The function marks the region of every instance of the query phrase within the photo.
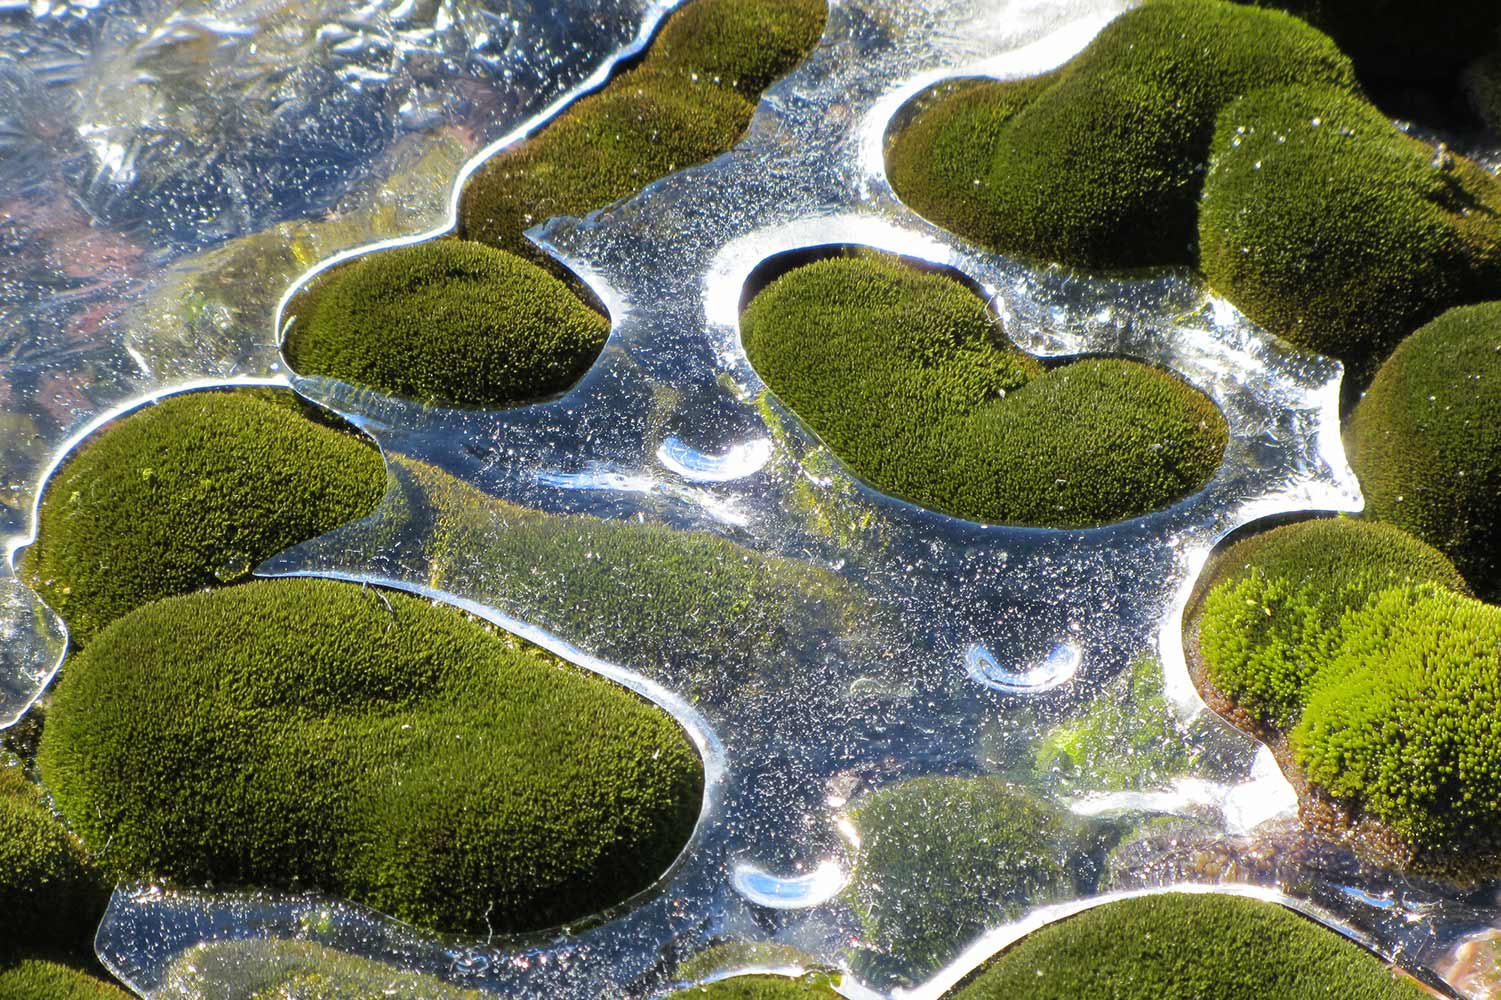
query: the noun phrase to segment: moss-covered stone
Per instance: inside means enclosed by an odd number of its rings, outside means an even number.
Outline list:
[[[50,480],[41,504],[37,542],[25,552],[21,574],[64,618],[74,644],[86,643],[112,620],[154,599],[247,579],[253,567],[286,547],[370,513],[384,491],[384,465],[377,448],[350,428],[309,418],[317,413],[287,390],[258,389],[177,394],[123,416],[83,443]]]
[[[742,336],[748,356],[767,385],[869,484],[903,499],[971,520],[1062,527],[1090,526],[1130,517],[1166,506],[1202,487],[1218,467],[1229,434],[1223,417],[1208,398],[1175,376],[1137,362],[1092,358],[1050,369],[1010,344],[980,298],[952,278],[918,270],[891,258],[871,255],[828,259],[788,271],[756,296],[742,315]]]
[[[1390,525],[1347,519],[1323,519],[1283,526],[1243,539],[1216,556],[1197,586],[1203,603],[1188,616],[1206,673],[1214,687],[1257,723],[1280,729],[1293,724],[1306,698],[1308,686],[1337,635],[1343,615],[1361,608],[1376,592],[1411,583],[1431,583],[1459,591],[1466,589],[1462,577],[1440,552]]]
[[[667,1000],[693,1000],[698,997],[704,1000],[836,1000],[840,995],[833,990],[827,976],[815,975],[798,978],[771,976],[746,976],[727,979],[704,985],[691,987],[671,994]]]
[[[1211,285],[1261,326],[1297,344],[1344,360],[1360,385],[1403,336],[1453,305],[1501,296],[1501,181],[1463,158],[1441,153],[1397,130],[1374,106],[1346,91],[1324,86],[1263,89],[1228,107],[1219,117],[1199,221],[1201,266]]]
[[[1280,83],[1322,83],[1353,87],[1353,69],[1328,38],[1287,15],[1205,0],[1153,0],[1111,22],[1084,51],[1061,70],[1041,80],[960,88],[919,115],[889,146],[890,177],[898,194],[917,210],[994,249],[1092,267],[1137,267],[1194,262],[1194,213],[1218,111],[1252,89]]]
[[[132,995],[114,984],[73,966],[42,959],[27,959],[6,961],[0,956],[0,995],[10,1000],[132,1000]]]
[[[1365,494],[1367,515],[1403,528],[1447,554],[1479,594],[1493,600],[1501,596],[1501,412],[1501,301],[1449,311],[1404,340],[1380,370],[1346,426],[1347,453]]]
[[[1074,888],[1071,866],[1078,862],[1079,842],[1068,817],[1059,808],[997,778],[922,777],[882,789],[857,804],[852,817],[862,839],[849,892],[864,925],[867,946],[891,955],[902,968],[920,973],[938,968],[985,928],[1005,922],[1028,907],[1046,902]]]
[[[799,64],[819,41],[826,15],[824,0],[696,0],[670,18],[640,64],[616,77],[600,92],[581,99],[536,135],[491,157],[467,182],[459,207],[460,235],[547,262],[523,235],[524,229],[558,215],[581,216],[629,195],[655,179],[705,161],[730,149],[748,124],[761,89]]]
[[[538,929],[587,916],[650,885],[677,855],[697,820],[703,777],[701,761],[674,719],[596,675],[579,672],[454,610],[409,597],[326,580],[270,580],[159,601],[116,621],[71,662],[54,696],[39,758],[43,778],[73,828],[119,875],[153,874],[191,882],[313,887],[361,901],[420,926],[474,933]]]
[[[158,991],[161,995],[208,998],[233,997],[239,1000],[457,1000],[481,1000],[492,995],[455,986],[433,976],[414,973],[307,941],[221,941],[196,946],[182,953],[169,968]]]
[[[430,404],[503,408],[546,398],[566,390],[586,372],[602,348],[609,331],[608,321],[578,300],[565,284],[543,269],[508,252],[466,240],[441,239],[369,253],[323,277],[290,328],[283,348],[290,364],[300,374],[328,376]]]
[[[1078,1000],[1085,997],[1108,997],[1112,1000],[1157,1000],[1164,997],[1212,997],[1216,1000],[1309,1000],[1336,996],[1346,1000],[1420,1000],[1427,994],[1354,943],[1275,904],[1224,895],[1168,893],[1107,903],[1040,929],[991,960],[976,977],[950,994],[950,1000]]]

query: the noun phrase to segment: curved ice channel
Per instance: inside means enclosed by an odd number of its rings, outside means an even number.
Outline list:
[[[678,717],[703,749],[712,777],[694,840],[656,886],[583,926],[524,937],[458,941],[420,933],[365,908],[327,897],[139,885],[118,889],[96,940],[101,958],[141,995],[152,995],[191,948],[214,942],[310,941],[511,998],[657,997],[677,982],[772,965],[843,970],[846,996],[935,997],[1008,940],[1103,898],[1180,886],[1274,897],[1318,916],[1422,974],[1462,932],[1497,919],[1494,885],[1463,892],[1371,866],[1298,827],[1290,789],[1262,748],[1206,711],[1189,684],[1176,636],[1186,590],[1215,542],[1250,520],[1298,510],[1358,510],[1361,499],[1338,442],[1338,365],[1274,341],[1184,273],[1107,280],[987,253],[915,217],[892,195],[881,168],[885,128],[905,99],[944,76],[1034,74],[1076,53],[1127,0],[834,0],[824,41],[809,62],[766,94],[746,137],[730,155],[673,176],[585,220],[555,219],[531,235],[588,281],[612,314],[611,341],[583,382],[557,401],[497,413],[423,408],[323,379],[282,375],[270,331],[235,315],[136,362],[123,337],[99,348],[130,374],[81,404],[71,427],[198,375],[279,377],[372,432],[390,460],[390,491],[376,515],[271,559],[263,575],[313,574],[379,583],[455,601],[655,700]],[[738,309],[747,280],[777,255],[854,244],[951,267],[985,292],[1014,340],[1039,354],[1109,353],[1169,367],[1210,395],[1226,414],[1232,435],[1222,467],[1203,491],[1165,510],[1101,529],[1053,531],[978,524],[933,514],[867,489],[767,392],[739,347]],[[1068,858],[1073,889],[1023,901],[981,884],[930,962],[872,926],[862,895],[885,880],[918,906],[946,876],[941,868],[884,871],[875,866],[866,805],[873,793],[927,775],[967,780],[994,774],[1057,806],[1053,841],[1083,836],[1094,848]],[[38,637],[6,643],[7,706],[27,702],[60,650],[59,637],[11,581],[6,635]],[[1097,774],[1042,767],[1043,749],[1075,723],[1113,717]],[[962,828],[883,830],[934,852],[965,845]],[[654,576],[662,566],[699,567],[688,585]],[[709,595],[727,586],[744,597],[730,616]],[[1147,751],[1125,738],[1145,726],[1164,735]],[[18,466],[29,499],[41,481],[36,463]],[[216,361],[246,342],[256,347],[227,369]],[[64,373],[74,360],[61,351],[49,363]]]

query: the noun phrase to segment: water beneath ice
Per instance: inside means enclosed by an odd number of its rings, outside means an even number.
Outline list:
[[[685,853],[653,888],[579,927],[516,938],[457,940],[424,934],[354,904],[316,896],[128,884],[117,890],[96,942],[102,960],[142,995],[153,994],[188,948],[211,941],[311,941],[510,997],[655,997],[669,988],[688,959],[696,979],[767,964],[749,944],[843,971],[847,996],[934,997],[1009,940],[1100,899],[1177,885],[1249,893],[1295,904],[1426,976],[1459,937],[1500,917],[1494,884],[1460,890],[1375,867],[1298,827],[1292,791],[1266,750],[1204,709],[1188,679],[1177,628],[1188,589],[1212,546],[1236,527],[1279,512],[1358,509],[1361,499],[1338,442],[1338,365],[1271,340],[1186,273],[1103,279],[986,253],[910,214],[883,180],[882,145],[888,122],[910,95],[948,75],[1036,73],[1073,55],[1128,0],[835,0],[823,43],[806,64],[767,93],[740,146],[584,220],[554,219],[532,235],[587,280],[612,314],[611,340],[582,383],[555,402],[497,412],[431,409],[285,370],[276,347],[279,299],[307,269],[373,241],[440,231],[451,221],[453,178],[638,44],[668,6],[639,0],[381,3],[323,19],[277,2],[0,5],[0,116],[0,206],[11,254],[0,282],[0,526],[10,557],[28,538],[40,485],[67,449],[109,417],[169,391],[239,381],[280,381],[350,417],[379,441],[390,463],[390,489],[376,515],[276,557],[258,571],[376,582],[450,600],[629,686],[673,712],[702,750],[708,778],[702,818]],[[745,289],[797,254],[854,244],[951,267],[984,292],[1015,342],[1044,356],[1105,352],[1172,368],[1216,400],[1232,430],[1223,465],[1202,491],[1165,510],[1101,529],[1056,531],[976,524],[922,510],[867,489],[766,391],[739,347],[738,314]],[[1089,845],[1068,855],[1072,886],[1021,900],[976,883],[965,921],[923,954],[862,920],[862,892],[896,884],[917,909],[929,894],[954,895],[942,867],[873,871],[862,807],[872,792],[930,775],[999,776],[1061,806],[1054,841]],[[21,714],[57,668],[66,633],[5,565],[0,576],[0,720]],[[1098,757],[1078,773],[1042,763],[1061,738],[1102,718]],[[880,835],[962,850],[965,830],[918,823]],[[737,596],[732,612],[710,598],[727,587]]]

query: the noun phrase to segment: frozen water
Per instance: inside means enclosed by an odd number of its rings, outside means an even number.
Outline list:
[[[448,599],[640,692],[673,712],[700,746],[709,772],[704,810],[690,845],[658,885],[578,928],[516,938],[458,941],[422,934],[355,904],[314,896],[133,885],[118,889],[97,939],[102,959],[146,995],[189,947],[216,940],[315,942],[511,997],[653,997],[674,982],[682,959],[710,978],[759,964],[742,946],[772,945],[847,972],[846,995],[934,997],[1010,939],[1103,898],[1186,885],[1283,899],[1422,971],[1475,924],[1496,919],[1495,885],[1462,891],[1374,867],[1297,827],[1291,790],[1263,748],[1206,711],[1189,684],[1176,634],[1187,590],[1212,545],[1238,526],[1271,514],[1360,507],[1338,440],[1338,365],[1273,341],[1185,273],[1108,280],[986,253],[912,216],[885,184],[881,152],[888,123],[909,95],[945,75],[1036,73],[1075,53],[1127,0],[836,0],[820,50],[768,94],[738,149],[582,220],[556,219],[531,235],[586,279],[612,313],[612,338],[591,372],[561,400],[500,412],[428,409],[325,379],[282,373],[266,286],[353,246],[438,225],[450,197],[389,195],[392,184],[339,195],[336,232],[309,221],[182,259],[161,248],[182,235],[268,221],[242,207],[272,195],[197,202],[178,226],[130,221],[194,168],[163,154],[147,97],[85,100],[105,73],[199,53],[207,66],[244,66],[247,81],[273,80],[289,66],[248,56],[249,40],[276,29],[275,4],[227,4],[196,16],[50,8],[20,32],[18,67],[0,82],[88,112],[0,129],[7,162],[54,164],[40,183],[13,169],[15,211],[30,211],[6,351],[5,419],[27,429],[3,454],[14,546],[23,540],[44,468],[82,427],[143,397],[206,379],[280,378],[370,430],[390,459],[391,490],[372,517],[278,556],[259,571],[371,581]],[[775,260],[846,244],[873,247],[953,269],[985,292],[1013,340],[1039,354],[1109,353],[1176,370],[1220,405],[1232,431],[1223,466],[1203,491],[1164,510],[1102,529],[1055,531],[976,524],[924,511],[866,488],[763,386],[738,343],[739,302]],[[918,777],[991,774],[1059,804],[1050,839],[1069,858],[1072,891],[1018,900],[975,886],[976,917],[939,942],[940,964],[916,960],[863,925],[853,887],[872,864],[862,807],[871,793]],[[476,73],[503,38],[451,5],[414,5],[335,25],[330,36],[277,35],[282,50],[343,67],[304,100],[328,129],[365,100],[376,113],[360,157],[379,159],[453,94],[472,94]],[[516,4],[517,38],[536,31],[539,74],[487,97],[501,135],[622,50],[659,8]],[[6,642],[5,707],[24,706],[55,661],[61,632],[12,581],[5,627],[36,641]],[[1048,741],[1096,718],[1113,718],[1097,767],[1066,776],[1038,763]],[[185,320],[138,289],[179,289],[220,273],[237,275],[261,297],[202,300]],[[362,170],[316,158],[317,178],[288,183],[322,205]],[[236,156],[289,157],[276,131],[250,121],[251,142],[204,169],[226,179]],[[931,856],[966,849],[964,828],[905,830]],[[224,117],[190,102],[183,142],[228,128]],[[1159,656],[1161,680],[1121,703],[1119,683]],[[922,897],[942,871],[872,871]],[[418,160],[441,140],[478,145],[444,110]],[[394,222],[367,207],[385,195],[423,205]],[[76,214],[76,195],[114,222],[96,231]],[[69,276],[52,265],[82,248],[90,265]],[[1145,750],[1127,737],[1147,726],[1166,735]],[[1067,854],[1078,837],[1099,850]]]

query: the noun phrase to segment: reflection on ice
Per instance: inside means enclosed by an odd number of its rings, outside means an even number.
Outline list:
[[[761,469],[772,456],[773,442],[765,437],[736,444],[720,455],[710,455],[696,450],[674,436],[664,440],[657,452],[657,458],[664,467],[686,479],[703,482],[724,482],[753,474]]]
[[[820,906],[830,901],[842,891],[847,882],[847,875],[839,865],[831,861],[822,862],[812,871],[799,876],[777,877],[748,862],[742,862],[735,864],[731,877],[734,890],[752,903],[772,909],[800,909]]]
[[[971,644],[965,651],[964,659],[966,672],[971,679],[993,689],[1010,693],[1041,693],[1063,685],[1074,677],[1082,662],[1082,651],[1075,642],[1061,641],[1037,661],[1023,664],[1014,669],[1009,666],[1003,666],[985,645],[977,643]]]

